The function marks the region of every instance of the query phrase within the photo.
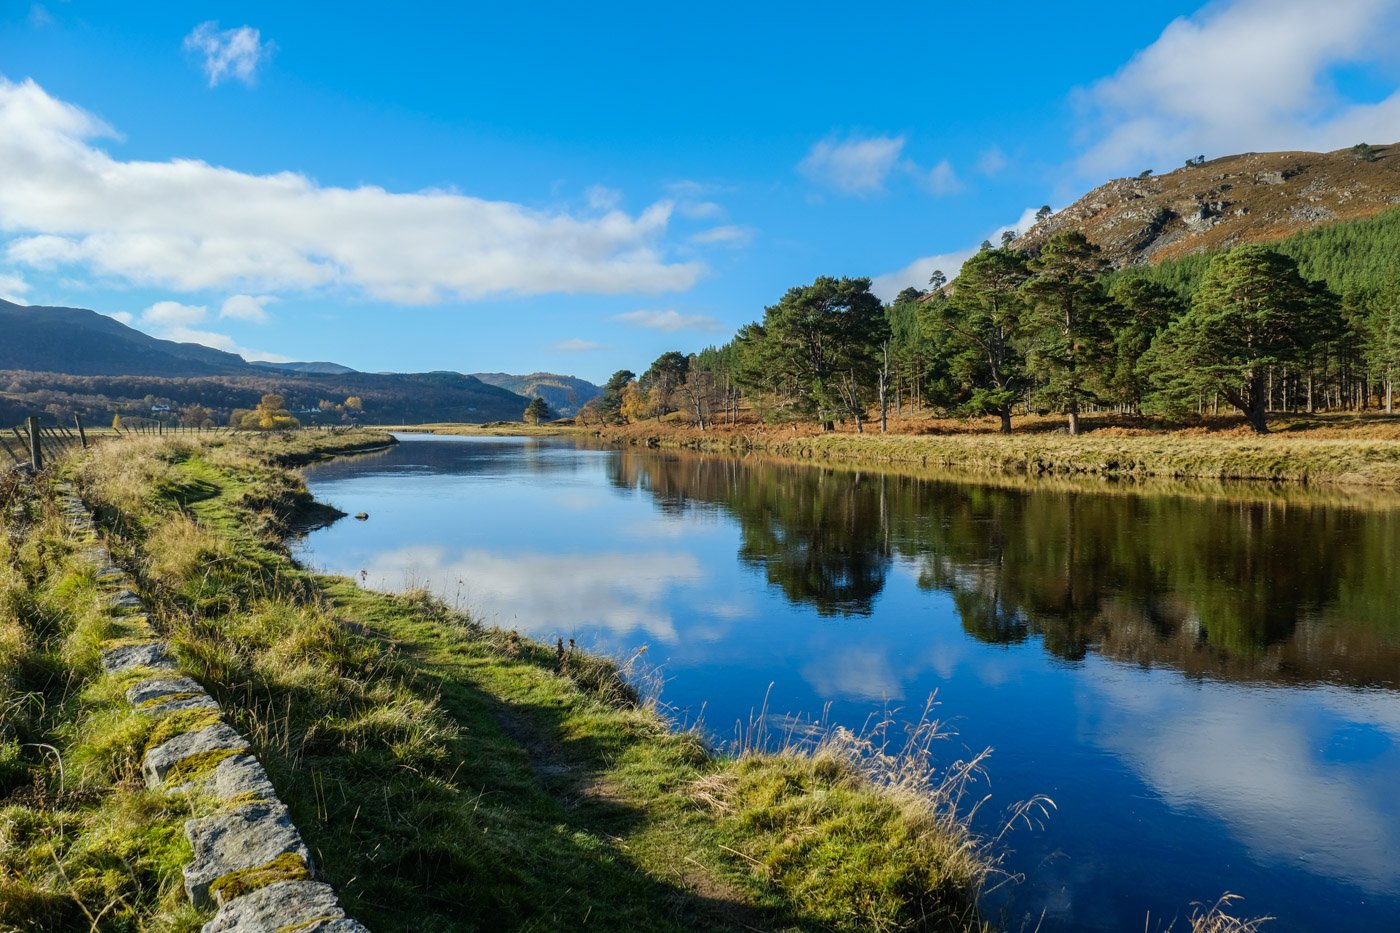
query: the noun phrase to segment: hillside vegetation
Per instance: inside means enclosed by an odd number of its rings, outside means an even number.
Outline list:
[[[1063,210],[1045,217],[1013,242],[1013,247],[1035,253],[1055,234],[1076,229],[1102,248],[1105,258],[1115,268],[1150,264],[1250,243],[1270,243],[1330,222],[1365,219],[1400,204],[1400,146],[1377,145],[1325,153],[1303,152],[1246,153],[1207,160],[1193,160],[1175,171],[1114,180],[1094,189]]]
[[[153,405],[166,406],[175,412],[198,404],[222,425],[233,408],[252,408],[264,393],[283,394],[292,410],[303,414],[303,421],[317,421],[322,402],[338,404],[351,397],[359,399],[369,420],[383,422],[450,420],[475,421],[518,419],[529,400],[506,389],[454,372],[400,374],[361,373],[331,364],[293,364],[291,369],[245,362],[241,356],[204,347],[153,338],[97,312],[70,308],[27,307],[0,300],[0,412],[43,413],[48,419],[70,424],[74,413],[82,414],[89,424],[109,423],[114,413],[149,417]]]
[[[529,399],[537,397],[543,398],[556,418],[574,416],[582,406],[600,394],[600,388],[592,383],[572,376],[549,373],[534,373],[526,375],[514,375],[502,373],[474,373],[470,375],[485,383],[503,388]]]

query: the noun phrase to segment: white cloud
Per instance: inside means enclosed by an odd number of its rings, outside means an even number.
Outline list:
[[[714,201],[681,201],[676,203],[676,212],[687,219],[700,220],[713,220],[722,218],[725,214],[723,207]]]
[[[1384,65],[1393,61],[1395,42],[1400,35],[1400,0],[1332,0],[1321,13],[1315,0],[1237,0],[1208,6],[1203,12],[1173,21],[1155,41],[1115,73],[1077,94],[1085,119],[1083,134],[1088,146],[1078,167],[1091,176],[1177,166],[1193,156],[1282,149],[1337,149],[1360,141],[1391,142],[1400,137],[1400,88],[1379,102],[1359,103],[1342,98],[1333,84],[1333,69],[1344,66]]]
[[[53,24],[53,18],[49,11],[41,4],[35,3],[31,5],[28,20],[30,26],[36,28],[40,28]]]
[[[234,29],[220,30],[217,21],[207,21],[197,26],[184,40],[185,51],[197,53],[203,56],[201,64],[211,88],[231,78],[250,86],[255,85],[258,67],[270,57],[275,47],[272,43],[262,43],[259,30],[246,25]]]
[[[594,185],[585,192],[585,199],[589,207],[594,210],[603,211],[613,210],[621,203],[622,193],[618,190],[599,185]]]
[[[288,362],[289,357],[240,346],[231,336],[192,327],[205,321],[209,314],[207,306],[189,305],[167,300],[154,303],[143,311],[136,322],[157,338],[184,343],[194,343],[242,356],[249,360],[263,360],[275,362]],[[122,311],[109,316],[128,324],[134,323],[132,316]],[[256,301],[247,296],[233,296]]]
[[[354,189],[323,187],[300,174],[253,175],[183,159],[160,162],[120,162],[88,141],[113,132],[89,113],[54,98],[33,82],[13,83],[0,78],[0,176],[25,178],[25,185],[0,185],[0,231],[23,234],[7,244],[8,259],[40,268],[71,266],[137,283],[189,291],[218,288],[264,291],[342,286],[400,304],[424,304],[504,293],[650,293],[689,289],[705,269],[700,262],[668,262],[659,248],[673,210],[670,201],[658,202],[634,217],[617,210],[583,216],[534,210],[518,204],[439,192],[396,194],[370,185]]]
[[[121,323],[129,326],[135,322],[135,316],[129,312],[123,311],[106,312],[107,316]]]
[[[675,210],[678,215],[688,219],[701,220],[722,220],[726,214],[723,207],[711,199],[713,195],[725,192],[732,192],[732,188],[691,180],[682,180],[667,184],[665,189],[668,195],[675,203]]]
[[[885,136],[864,138],[852,136],[841,142],[827,140],[818,142],[798,166],[799,171],[815,182],[844,194],[864,196],[883,192],[887,178],[898,162],[905,143],[904,137],[891,137]]]
[[[572,338],[557,342],[551,346],[552,350],[559,352],[590,352],[604,349],[605,345],[597,342],[580,338]]]
[[[963,190],[963,185],[949,161],[945,159],[926,172],[920,171],[920,181],[923,187],[935,196],[942,196],[955,194]]]
[[[141,316],[142,323],[159,326],[177,326],[202,322],[207,315],[207,307],[188,305],[168,300],[157,302],[146,309]]]
[[[614,315],[614,320],[645,328],[671,332],[687,330],[716,331],[723,329],[718,321],[711,317],[703,315],[685,314],[673,309],[665,310],[640,310]]]
[[[753,237],[753,232],[750,228],[734,225],[722,225],[702,231],[690,237],[691,242],[702,245],[722,245],[738,248],[749,244]]]
[[[16,303],[23,303],[21,298],[31,290],[27,281],[21,276],[16,274],[0,273],[0,299]]]
[[[884,301],[891,301],[902,290],[909,287],[924,289],[928,288],[930,276],[934,270],[941,270],[949,280],[954,279],[965,261],[977,253],[981,243],[964,249],[917,258],[903,269],[875,277],[872,281],[872,291]],[[1015,224],[1003,225],[991,232],[985,239],[995,245],[999,245],[1003,233],[1010,232],[1017,233],[1027,231],[1034,224],[1036,208],[1027,208]]]
[[[175,325],[162,328],[154,335],[162,339],[183,343],[193,343],[241,356],[247,360],[257,360],[273,362],[289,362],[291,357],[243,347],[228,335],[189,327],[185,325]]]
[[[248,321],[255,323],[264,323],[268,319],[264,306],[275,301],[276,297],[268,296],[254,296],[241,294],[231,296],[224,301],[219,312],[219,318],[229,318]]]
[[[979,156],[976,166],[978,172],[989,177],[997,175],[1006,168],[1009,163],[1007,158],[1000,147],[994,145],[982,152]]]

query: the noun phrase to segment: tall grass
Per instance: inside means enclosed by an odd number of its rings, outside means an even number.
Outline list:
[[[151,722],[129,709],[119,688],[97,668],[98,645],[122,624],[102,612],[91,567],[74,555],[74,544],[42,481],[13,495],[0,542],[0,929],[195,930],[202,918],[185,903],[180,870],[190,855],[180,825],[192,813],[190,800],[144,789],[137,770]]]
[[[882,735],[833,732],[814,747],[715,755],[696,734],[674,733],[615,664],[562,644],[544,645],[480,625],[422,594],[394,596],[364,592],[351,581],[313,577],[291,563],[280,537],[309,496],[281,463],[314,457],[314,450],[278,439],[184,441],[169,446],[106,444],[77,467],[86,495],[97,502],[182,662],[217,698],[249,737],[346,908],[376,929],[572,929],[585,922],[605,928],[690,929],[980,929],[976,895],[994,867],[989,844],[966,829],[964,790],[981,760],[934,773],[934,727],[916,731],[897,749]]]

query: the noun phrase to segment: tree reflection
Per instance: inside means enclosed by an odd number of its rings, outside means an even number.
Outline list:
[[[997,487],[737,459],[621,451],[612,464],[615,485],[646,490],[668,511],[718,507],[737,519],[741,534],[740,556],[794,603],[809,605],[822,615],[869,616],[896,556],[916,564],[920,588],[949,592],[966,633],[984,643],[1017,644],[1036,637],[1055,656],[1076,663],[1092,651],[1139,664],[1166,664],[1200,674],[1394,684],[1400,674],[1400,584],[1392,571],[1400,552],[1400,513],[1270,502]]]
[[[868,615],[884,586],[891,562],[887,518],[887,477],[835,474],[800,467],[756,466],[737,460],[661,457],[624,450],[613,463],[612,482],[619,487],[646,489],[666,511],[684,510],[698,503],[717,503],[738,520],[741,533],[740,561],[763,571],[769,583],[781,589],[791,602],[811,605],[822,615]]]

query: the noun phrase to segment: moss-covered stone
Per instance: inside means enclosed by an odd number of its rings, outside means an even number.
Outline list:
[[[311,880],[312,872],[304,858],[294,853],[284,853],[261,865],[228,873],[211,883],[209,887],[210,893],[224,903],[251,892],[275,883],[285,881]]]
[[[174,787],[197,780],[205,776],[224,760],[238,753],[238,749],[226,748],[214,748],[188,756],[175,764],[165,773],[165,784]]]

